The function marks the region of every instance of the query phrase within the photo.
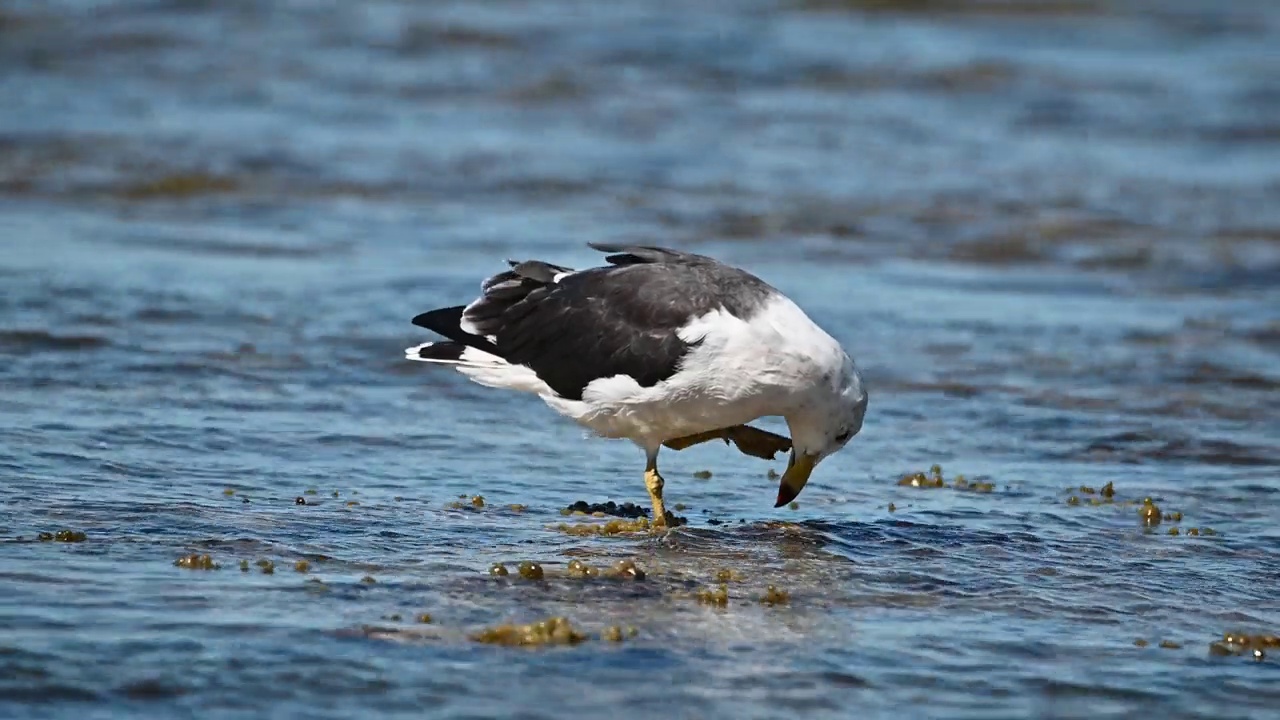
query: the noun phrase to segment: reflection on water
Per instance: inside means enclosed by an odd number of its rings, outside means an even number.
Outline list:
[[[1272,69],[1280,12],[1269,3],[1005,2],[461,3],[56,2],[0,5],[0,371],[0,716],[17,717],[302,715],[339,718],[432,712],[444,717],[560,717],[573,712],[689,717],[888,716],[925,707],[933,717],[1263,717],[1276,701],[1268,636],[1280,632],[1277,484],[1280,450],[1280,83]],[[401,348],[424,338],[407,320],[427,308],[464,299],[508,256],[588,266],[587,240],[677,244],[747,266],[789,293],[853,350],[875,396],[863,434],[820,469],[795,508],[771,509],[778,467],[709,444],[667,457],[668,495],[691,524],[666,535],[573,531],[644,497],[635,447],[585,438],[534,399],[499,393],[403,360]]]

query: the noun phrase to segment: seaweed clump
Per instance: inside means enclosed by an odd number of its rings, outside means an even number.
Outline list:
[[[648,517],[641,517],[635,520],[614,519],[602,524],[592,523],[568,524],[563,522],[557,527],[560,531],[573,536],[602,536],[619,535],[633,533],[647,533],[652,529]]]
[[[207,554],[191,554],[175,560],[174,565],[181,568],[196,570],[219,570],[221,566],[215,562],[211,556]]]
[[[588,578],[597,577],[600,575],[599,569],[584,563],[577,559],[570,561],[567,567],[567,574],[572,577]]]
[[[545,620],[525,625],[507,624],[485,629],[471,636],[474,641],[483,643],[510,646],[576,645],[587,640],[588,636],[575,628],[566,617],[553,617]]]
[[[930,489],[948,487],[942,468],[939,464],[935,464],[930,467],[928,473],[920,472],[911,473],[903,476],[896,482],[900,486]],[[951,485],[952,489],[981,493],[988,493],[994,491],[995,487],[994,483],[982,481],[970,481],[963,475],[956,475]]]
[[[622,642],[626,639],[633,638],[638,634],[638,629],[634,627],[623,628],[617,625],[606,628],[601,634],[601,639],[612,642]]]
[[[935,464],[931,468],[928,474],[922,472],[918,472],[906,475],[899,479],[897,484],[900,486],[923,488],[938,488],[945,487],[946,484],[942,474],[941,465]]]
[[[1144,499],[1142,506],[1139,509],[1139,517],[1145,525],[1150,526],[1158,525],[1161,522],[1163,515],[1159,507],[1155,505],[1150,497]]]
[[[760,602],[767,605],[772,606],[788,604],[790,601],[790,595],[788,591],[781,590],[771,584],[767,588],[765,593],[761,598]]]
[[[1210,643],[1209,649],[1210,655],[1225,656],[1233,655],[1240,656],[1249,656],[1259,661],[1266,659],[1268,652],[1280,648],[1280,636],[1273,634],[1265,634],[1251,635],[1238,632],[1224,633],[1223,639]]]
[[[626,579],[641,580],[645,579],[646,573],[641,569],[631,560],[621,560],[616,563],[612,569],[611,575],[615,577]]]
[[[39,533],[38,540],[42,542],[59,542],[74,543],[85,542],[88,536],[82,531],[64,529],[53,533],[45,532]]]
[[[697,597],[698,602],[705,605],[709,605],[717,607],[726,607],[729,599],[727,585],[722,585],[715,590],[705,589],[698,592]]]
[[[529,561],[524,561],[519,564],[518,571],[521,577],[530,580],[540,580],[544,578],[544,571],[540,564]]]

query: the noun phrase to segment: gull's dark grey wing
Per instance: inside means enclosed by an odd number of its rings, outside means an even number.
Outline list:
[[[603,252],[613,252],[612,265],[575,271],[535,260],[512,264],[512,268],[483,282],[482,296],[463,309],[445,308],[418,315],[413,322],[455,341],[496,355],[509,363],[527,366],[560,397],[577,400],[591,381],[626,374],[643,387],[650,387],[674,375],[693,345],[681,339],[678,332],[693,320],[719,308],[745,318],[773,292],[769,286],[748,273],[704,257],[661,248],[592,245]]]

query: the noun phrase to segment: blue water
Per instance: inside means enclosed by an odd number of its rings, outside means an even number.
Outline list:
[[[1266,2],[740,2],[696,3],[9,2],[0,7],[0,679],[0,718],[693,717],[1269,717],[1280,698],[1276,658],[1212,652],[1224,632],[1280,633],[1280,74],[1280,8]],[[662,456],[668,499],[690,523],[666,535],[570,536],[557,526],[607,520],[560,514],[573,501],[646,503],[641,452],[625,443],[594,440],[534,399],[472,385],[454,373],[404,361],[402,349],[429,338],[407,320],[424,309],[467,301],[508,256],[584,266],[600,261],[587,240],[670,244],[746,266],[792,296],[851,350],[869,379],[871,402],[864,432],[819,469],[794,508],[771,509],[780,465],[744,457],[718,443]],[[475,641],[483,628],[565,616],[589,638],[574,646],[509,648]],[[937,465],[991,490],[904,487],[899,478]],[[644,580],[567,577],[573,558],[602,568],[627,558],[645,571]],[[727,606],[698,602],[730,570]],[[187,570],[174,561],[207,553],[221,570]],[[1168,519],[1147,527],[1138,514],[1148,496]],[[519,561],[541,562],[544,580],[519,578]],[[788,604],[759,603],[770,584],[790,593]],[[84,542],[40,541],[61,530],[84,532]],[[609,626],[636,629],[621,643],[600,638]]]

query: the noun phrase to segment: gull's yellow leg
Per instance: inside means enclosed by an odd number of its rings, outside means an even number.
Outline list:
[[[671,526],[668,522],[668,517],[663,498],[664,480],[657,470],[657,450],[648,452],[645,474],[645,484],[650,496],[653,507],[653,527],[658,528],[666,528]]]
[[[729,440],[728,429],[718,429],[669,440],[663,443],[667,447],[673,450],[679,451],[695,445],[718,439],[726,440],[726,444]]]
[[[722,438],[726,443],[732,442],[742,453],[755,457],[772,460],[778,452],[785,452],[791,449],[792,442],[787,437],[746,425],[714,430],[674,439],[663,442],[666,447],[679,451],[695,445]]]
[[[727,429],[728,438],[739,450],[745,454],[763,459],[772,460],[778,452],[788,452],[792,446],[790,438],[746,425],[742,425]]]

